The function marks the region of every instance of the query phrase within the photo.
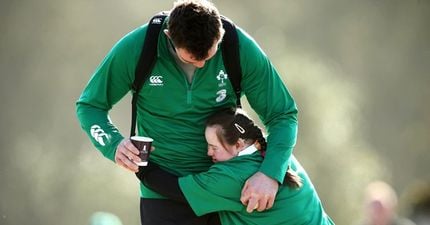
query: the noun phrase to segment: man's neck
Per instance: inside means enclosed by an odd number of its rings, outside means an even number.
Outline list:
[[[177,54],[173,45],[173,44],[169,38],[167,38],[168,42],[168,47],[169,51],[172,55],[174,57],[175,61],[180,68],[184,71],[187,76],[187,79],[189,83],[191,83],[193,79],[194,71],[195,73],[196,68],[194,65],[182,62],[177,55]]]

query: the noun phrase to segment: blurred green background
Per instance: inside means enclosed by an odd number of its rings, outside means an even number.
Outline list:
[[[361,217],[363,188],[370,180],[381,179],[391,184],[401,197],[413,183],[430,180],[430,104],[430,0],[376,0],[348,1],[338,0],[272,0],[268,1],[244,0],[236,1],[214,0],[221,13],[229,17],[254,37],[273,61],[296,100],[300,109],[298,142],[294,152],[309,173],[328,212],[338,225],[349,224]],[[139,224],[138,203],[138,183],[135,176],[105,159],[91,144],[79,126],[75,114],[75,102],[92,73],[115,42],[125,34],[144,23],[155,13],[172,8],[172,1],[54,0],[24,1],[1,0],[0,5],[0,67],[1,71],[0,94],[1,98],[0,137],[0,224],[66,225],[87,224],[92,213],[96,211],[109,211],[119,216],[124,224]],[[130,115],[129,95],[112,111],[111,116],[124,135],[128,134]],[[407,215],[407,201],[401,202],[400,214]]]

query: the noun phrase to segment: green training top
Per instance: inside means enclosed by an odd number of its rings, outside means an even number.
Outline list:
[[[309,178],[303,168],[293,156],[291,158],[291,169],[297,172],[302,179],[303,183],[302,187],[298,189],[294,189],[284,185],[280,186],[273,206],[271,209],[261,212],[255,211],[251,213],[246,212],[246,207],[240,202],[241,190],[246,180],[259,169],[262,159],[261,154],[259,152],[248,155],[235,157],[227,161],[219,162],[215,164],[206,172],[187,176],[179,178],[179,185],[188,202],[198,217],[211,212],[218,212],[222,225],[297,225],[301,224],[324,225],[334,225],[334,223],[324,211],[319,198]]]
[[[205,171],[213,164],[206,154],[207,149],[204,134],[204,125],[208,116],[222,108],[235,106],[236,98],[224,66],[221,49],[201,68],[196,68],[192,82],[188,82],[184,71],[177,65],[173,56],[168,49],[168,40],[164,32],[160,32],[158,43],[158,57],[153,70],[139,94],[137,105],[137,122],[138,134],[151,137],[157,150],[152,153],[150,158],[164,169],[179,176]],[[294,101],[274,68],[264,53],[250,36],[238,28],[240,59],[243,75],[241,83],[243,93],[264,124],[268,133],[268,144],[266,157],[259,170],[265,174],[281,182],[285,175],[293,148],[296,142],[297,126],[297,109]],[[118,144],[124,137],[110,120],[107,112],[131,90],[135,70],[141,51],[148,25],[143,25],[128,34],[117,42],[98,67],[77,101],[77,116],[83,129],[89,136],[92,142],[103,155],[113,161]],[[150,198],[159,198],[160,196],[141,185],[141,195]],[[168,17],[163,25],[166,28]]]

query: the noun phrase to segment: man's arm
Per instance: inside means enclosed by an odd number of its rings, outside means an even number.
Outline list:
[[[83,129],[87,134],[94,145],[105,157],[113,161],[119,165],[133,172],[137,172],[138,166],[132,161],[141,161],[138,156],[139,152],[128,138],[124,138],[120,133],[118,129],[113,125],[108,116],[108,111],[106,110],[99,109],[93,106],[82,103],[77,103],[77,115]]]
[[[82,128],[87,134],[94,145],[105,157],[123,166],[132,171],[137,171],[137,166],[131,161],[140,159],[136,156],[138,152],[127,138],[125,139],[111,121],[108,115],[109,109],[129,92],[134,76],[134,71],[143,41],[134,41],[143,39],[145,28],[140,28],[127,35],[118,42],[106,56],[94,73],[81,95],[76,104],[76,111],[78,119]]]
[[[287,88],[282,81],[278,73],[265,54],[251,37],[241,30],[239,36],[241,60],[241,64],[243,73],[242,88],[251,106],[259,116],[265,127],[268,134],[266,155],[258,173],[252,176],[246,183],[243,189],[241,201],[248,206],[248,211],[252,211],[257,204],[258,212],[272,207],[279,186],[283,181],[288,168],[289,160],[296,142],[297,128],[297,108],[295,103]]]

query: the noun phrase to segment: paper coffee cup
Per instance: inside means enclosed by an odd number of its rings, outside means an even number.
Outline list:
[[[134,162],[139,166],[145,166],[148,164],[148,160],[150,153],[153,140],[152,138],[141,136],[133,136],[129,138],[134,145],[139,151],[139,156],[141,160],[141,162]]]

